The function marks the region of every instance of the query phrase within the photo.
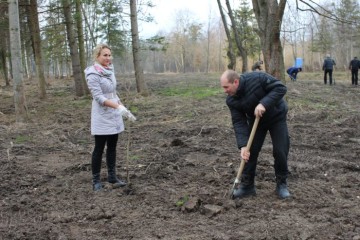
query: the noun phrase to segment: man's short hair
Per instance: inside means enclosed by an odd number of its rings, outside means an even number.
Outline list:
[[[227,79],[229,83],[234,83],[235,79],[240,79],[240,77],[238,73],[236,71],[232,70],[227,70],[225,73],[226,79]]]

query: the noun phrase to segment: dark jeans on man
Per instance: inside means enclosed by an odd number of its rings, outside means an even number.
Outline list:
[[[95,145],[94,150],[92,154],[92,174],[99,174],[101,169],[101,166],[102,156],[105,146],[106,143],[107,145],[106,156],[106,160],[107,164],[114,164],[116,160],[116,149],[118,138],[118,134],[113,134],[115,135],[95,135]]]
[[[333,70],[331,69],[325,69],[324,72],[324,84],[327,84],[327,74],[329,74],[329,82],[331,86],[332,84],[332,76]]]
[[[286,120],[287,119],[273,123],[271,123],[264,125],[259,125],[256,131],[252,145],[250,149],[250,157],[249,161],[245,165],[243,175],[248,175],[252,180],[255,176],[258,157],[268,131],[270,132],[273,147],[274,167],[276,176],[287,177],[288,173],[288,163],[287,165],[290,142]]]
[[[351,70],[352,78],[352,85],[358,85],[358,69],[354,69],[356,70]]]

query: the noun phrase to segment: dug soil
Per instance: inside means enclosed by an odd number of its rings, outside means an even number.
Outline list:
[[[291,140],[288,183],[292,198],[285,200],[279,200],[274,192],[275,188],[271,138],[267,137],[259,158],[256,180],[257,195],[241,200],[231,200],[229,196],[240,162],[228,108],[225,103],[225,97],[219,86],[219,74],[168,74],[156,75],[146,74],[145,78],[152,95],[145,97],[136,95],[133,76],[118,76],[120,97],[139,119],[134,123],[126,122],[126,131],[120,134],[117,149],[117,170],[119,177],[130,182],[126,188],[115,188],[106,182],[107,173],[104,155],[101,176],[105,187],[103,191],[96,193],[92,191],[90,163],[94,140],[90,133],[91,97],[75,97],[73,80],[49,80],[46,100],[39,100],[35,80],[25,80],[25,87],[29,121],[24,124],[15,124],[16,119],[12,88],[0,87],[0,239],[121,239],[218,240],[253,239],[360,239],[360,110],[359,105],[360,87],[352,87],[349,81],[337,81],[335,86],[324,85],[321,80],[302,79],[295,82],[287,82],[288,92],[286,96],[289,106],[288,123]]]

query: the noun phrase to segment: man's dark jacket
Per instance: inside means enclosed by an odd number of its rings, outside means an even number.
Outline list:
[[[333,66],[336,65],[334,60],[329,57],[326,57],[324,61],[322,69],[325,70],[333,70]]]
[[[360,61],[356,58],[354,58],[354,59],[350,61],[349,68],[351,70],[358,71],[360,67]]]
[[[232,118],[232,122],[234,127],[238,148],[240,148],[247,145],[248,138],[250,134],[251,128],[255,119],[254,111],[256,106],[260,103],[265,107],[266,111],[260,121],[259,126],[267,128],[273,123],[279,121],[286,121],[287,105],[283,98],[287,91],[286,86],[279,80],[264,72],[251,72],[240,75],[240,82],[236,95],[227,97],[226,102],[230,110]]]

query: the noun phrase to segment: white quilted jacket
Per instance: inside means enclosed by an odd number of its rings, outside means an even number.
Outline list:
[[[120,104],[120,100],[116,93],[116,80],[114,74],[109,77],[105,77],[101,75],[95,70],[94,66],[87,67],[85,70],[86,81],[93,98],[92,104],[91,117],[91,135],[110,135],[119,133],[124,131],[124,123],[121,115],[120,114],[119,110],[109,107],[104,106],[104,102],[109,99]]]

